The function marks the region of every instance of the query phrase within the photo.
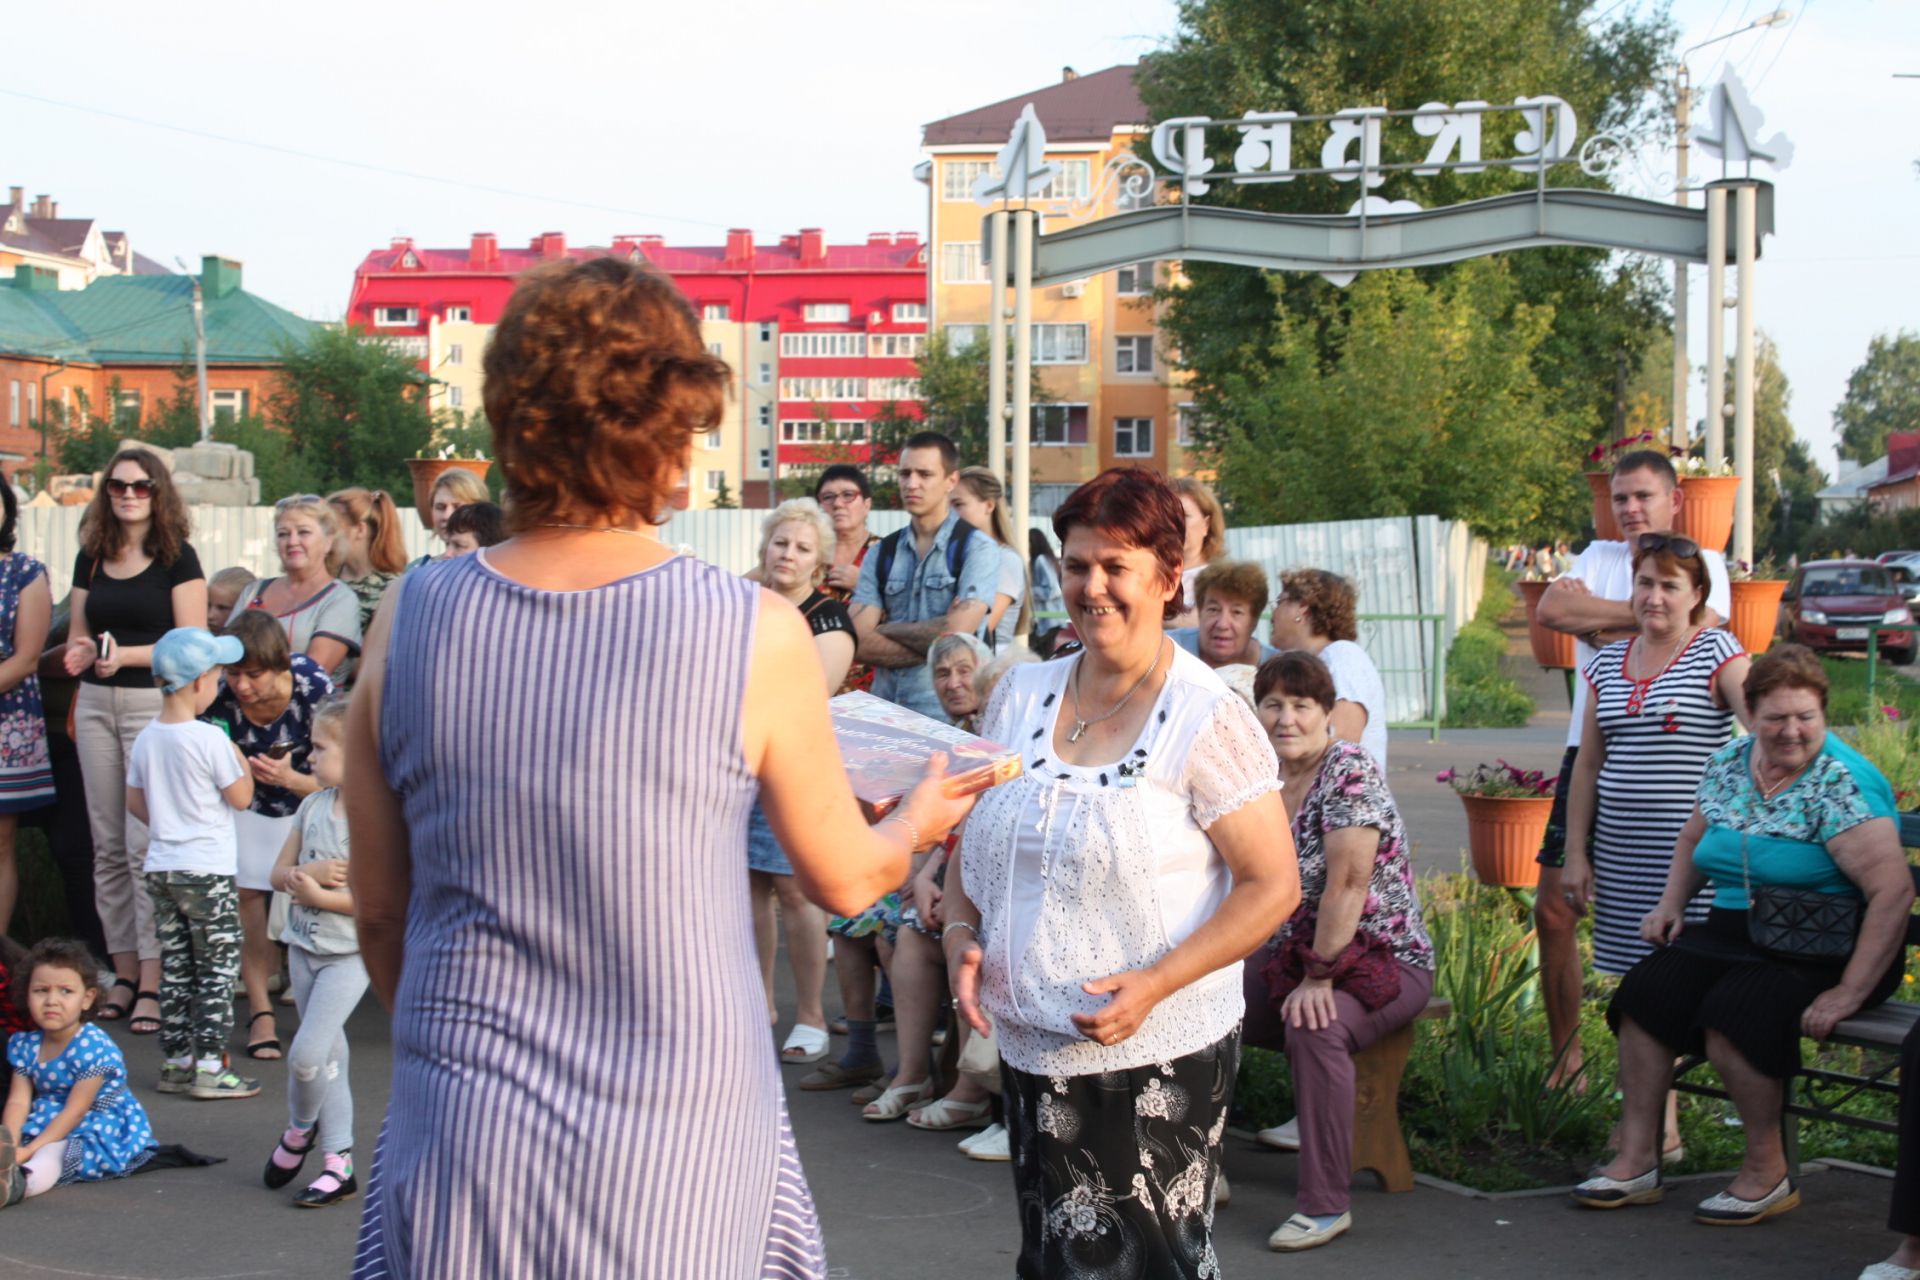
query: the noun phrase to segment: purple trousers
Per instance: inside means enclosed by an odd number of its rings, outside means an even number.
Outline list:
[[[1309,1215],[1344,1214],[1350,1206],[1351,1162],[1355,1113],[1355,1077],[1352,1056],[1414,1020],[1424,1010],[1432,991],[1434,972],[1399,962],[1400,993],[1380,1010],[1369,1012],[1359,1001],[1342,992],[1335,991],[1336,1021],[1319,1031],[1286,1027],[1270,995],[1264,972],[1270,952],[1263,947],[1245,961],[1243,978],[1246,1007],[1242,1045],[1286,1052],[1292,1072],[1301,1145],[1298,1169],[1298,1210]]]

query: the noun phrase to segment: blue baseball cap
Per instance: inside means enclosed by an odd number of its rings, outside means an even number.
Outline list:
[[[176,692],[216,666],[236,664],[244,658],[245,650],[240,640],[232,636],[216,636],[204,628],[177,628],[167,632],[154,646],[151,659],[152,669],[165,693]]]

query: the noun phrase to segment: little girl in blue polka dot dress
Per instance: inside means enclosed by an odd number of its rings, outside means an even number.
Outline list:
[[[157,1146],[146,1112],[129,1089],[125,1062],[116,1043],[89,1020],[98,1002],[97,965],[80,942],[50,939],[35,946],[18,969],[15,999],[39,1029],[12,1034],[7,1045],[7,1062],[14,1075],[0,1118],[0,1209],[68,1183],[122,1177],[143,1165]]]

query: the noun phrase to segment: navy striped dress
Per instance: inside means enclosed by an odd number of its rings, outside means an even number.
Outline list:
[[[817,1218],[794,1147],[765,1015],[740,852],[758,785],[744,764],[740,722],[759,587],[686,557],[591,591],[547,592],[512,583],[488,567],[481,554],[423,566],[409,574],[392,627],[380,726],[383,773],[403,803],[413,859],[404,966],[393,1015],[394,1069],[390,1105],[374,1160],[354,1274],[373,1277],[819,1277],[826,1271]]]

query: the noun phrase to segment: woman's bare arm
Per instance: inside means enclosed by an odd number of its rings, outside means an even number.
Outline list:
[[[403,942],[411,882],[410,840],[399,798],[389,787],[381,767],[378,730],[385,659],[393,613],[406,580],[400,579],[388,590],[375,617],[366,642],[345,729],[345,773],[342,789],[353,853],[347,874],[362,954],[372,987],[384,1008],[391,1012],[403,965]]]

